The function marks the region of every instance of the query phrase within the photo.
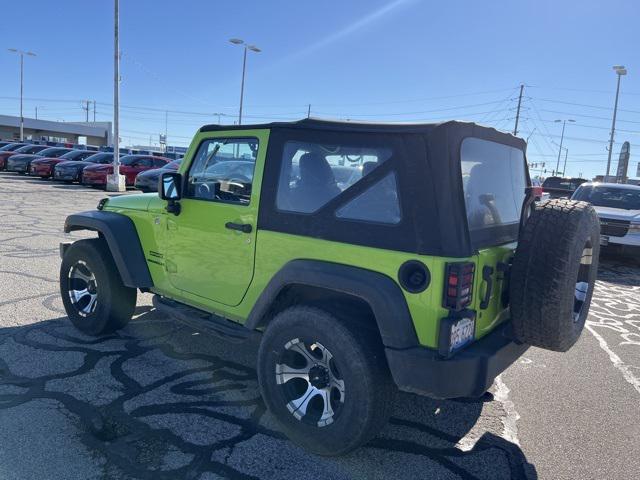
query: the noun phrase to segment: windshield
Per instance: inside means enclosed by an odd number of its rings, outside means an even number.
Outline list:
[[[31,154],[39,152],[46,149],[47,148],[46,146],[38,145],[25,145],[15,150],[16,154],[17,153]]]
[[[113,154],[111,153],[98,153],[92,155],[85,159],[85,161],[98,164],[105,164],[113,162]]]
[[[597,206],[630,210],[640,210],[640,189],[587,185],[589,186],[582,186],[576,191],[572,197],[573,200],[578,200],[585,201]]]
[[[83,150],[74,150],[61,155],[59,158],[66,160],[81,160],[95,154],[95,152]]]
[[[6,145],[1,148],[0,147],[0,151],[14,151],[26,145],[19,143],[12,143],[7,145]]]
[[[48,148],[41,150],[38,154],[44,157],[49,157],[56,158],[61,156],[72,151],[72,150],[65,148],[53,147],[55,148]]]
[[[574,191],[580,184],[585,182],[587,180],[576,178],[577,179],[568,178],[552,177],[548,177],[542,184],[543,188],[555,188],[569,190]]]
[[[471,238],[476,247],[500,244],[516,240],[522,205],[525,197],[526,177],[524,154],[521,150],[510,146],[476,138],[467,138],[462,142],[461,153],[461,167],[466,210]]]

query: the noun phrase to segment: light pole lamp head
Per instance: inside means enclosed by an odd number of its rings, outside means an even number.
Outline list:
[[[18,50],[14,48],[10,48],[7,50],[14,53],[18,53]]]
[[[616,73],[621,76],[623,76],[627,74],[627,69],[622,65],[616,65],[612,67]]]
[[[240,45],[244,44],[244,41],[242,39],[236,38],[232,38],[228,41],[233,44]]]
[[[247,48],[252,51],[257,53],[261,52],[261,49],[260,49],[254,45],[248,45]]]

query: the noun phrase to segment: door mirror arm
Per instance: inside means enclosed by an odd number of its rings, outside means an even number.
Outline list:
[[[169,200],[166,207],[166,211],[175,215],[179,215],[181,211],[181,205],[178,201],[174,200]]]

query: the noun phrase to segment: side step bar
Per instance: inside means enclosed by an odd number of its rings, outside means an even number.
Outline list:
[[[244,341],[255,335],[259,335],[259,332],[245,328],[242,324],[237,323],[216,315],[158,295],[154,295],[152,302],[154,307],[160,312],[181,322],[197,330],[206,330],[223,339],[230,342],[239,343]]]

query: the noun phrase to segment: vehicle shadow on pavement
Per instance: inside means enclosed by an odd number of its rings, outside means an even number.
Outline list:
[[[86,337],[73,328],[65,317],[25,326],[0,329],[0,429],[3,437],[0,447],[0,477],[5,478],[203,478],[366,478],[537,478],[535,468],[529,464],[519,446],[501,437],[505,411],[490,393],[480,400],[439,401],[408,394],[398,394],[392,418],[379,437],[363,448],[341,458],[324,458],[310,455],[287,440],[268,413],[260,397],[255,372],[256,339],[234,345],[204,330],[169,320],[149,307],[139,307],[137,317],[121,332],[100,338]]]

